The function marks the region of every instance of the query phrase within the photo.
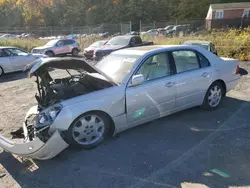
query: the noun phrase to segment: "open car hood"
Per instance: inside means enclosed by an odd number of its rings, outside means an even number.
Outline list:
[[[114,85],[117,85],[111,78],[104,73],[88,63],[82,59],[76,58],[42,58],[38,60],[37,60],[30,64],[25,67],[24,71],[30,70],[29,71],[29,76],[31,77],[40,71],[41,71],[45,70],[49,68],[65,69],[71,69],[76,70],[85,71],[89,73],[97,73],[101,75],[108,81]]]

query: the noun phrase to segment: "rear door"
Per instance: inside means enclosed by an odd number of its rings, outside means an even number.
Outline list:
[[[195,51],[191,50],[182,50],[178,51],[172,51],[172,56],[174,63],[176,71],[175,79],[176,89],[176,108],[180,110],[202,104],[206,92],[210,85],[212,81],[212,68],[208,60],[201,54]]]
[[[75,41],[73,40],[67,39],[69,40],[64,40],[64,44],[63,53],[67,54],[65,53],[71,53],[72,51],[72,45],[73,45]]]

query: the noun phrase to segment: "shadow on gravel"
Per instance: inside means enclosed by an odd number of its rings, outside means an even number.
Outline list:
[[[3,166],[20,186],[25,188],[42,187],[54,188],[65,187],[106,187],[110,188],[115,187],[146,187],[150,188],[169,187],[195,187],[196,183],[198,187],[205,186],[216,188],[246,186],[250,186],[250,128],[249,130],[250,120],[249,116],[250,106],[249,102],[228,97],[227,96],[219,109],[212,111],[204,111],[197,107],[174,114],[121,133],[119,137],[109,140],[98,148],[89,151],[68,149],[52,160],[44,161],[37,161],[29,160],[21,161],[6,153],[0,153],[0,161]]]
[[[0,78],[0,83],[8,82],[22,79],[27,78],[27,72],[25,72],[19,71],[21,72],[8,73],[6,74],[1,77]]]
[[[241,76],[248,75],[248,71],[243,68],[240,68],[239,72]]]

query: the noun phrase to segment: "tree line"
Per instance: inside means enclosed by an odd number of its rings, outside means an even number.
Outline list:
[[[201,19],[205,19],[210,3],[220,3],[237,2],[237,0],[0,0],[0,27],[8,26],[9,27],[38,26],[77,26],[92,25],[104,23],[116,23],[130,21],[136,21],[141,20],[145,22],[154,21],[158,21],[162,22],[165,21],[180,20]],[[239,2],[243,2],[245,0],[238,0]]]

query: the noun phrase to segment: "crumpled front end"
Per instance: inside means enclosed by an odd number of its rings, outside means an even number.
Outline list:
[[[29,111],[26,116],[25,124],[24,122],[23,125],[23,131],[24,141],[21,143],[16,143],[11,140],[6,138],[2,136],[0,136],[0,147],[4,149],[7,152],[24,157],[32,158],[41,160],[45,160],[53,158],[61,152],[68,147],[68,145],[63,139],[61,136],[59,131],[55,131],[53,134],[49,135],[48,130],[49,128],[45,128],[38,133],[34,133],[34,130],[30,130],[35,128],[30,126],[32,125],[27,123],[29,117],[36,115],[35,112],[36,107],[32,107]]]

